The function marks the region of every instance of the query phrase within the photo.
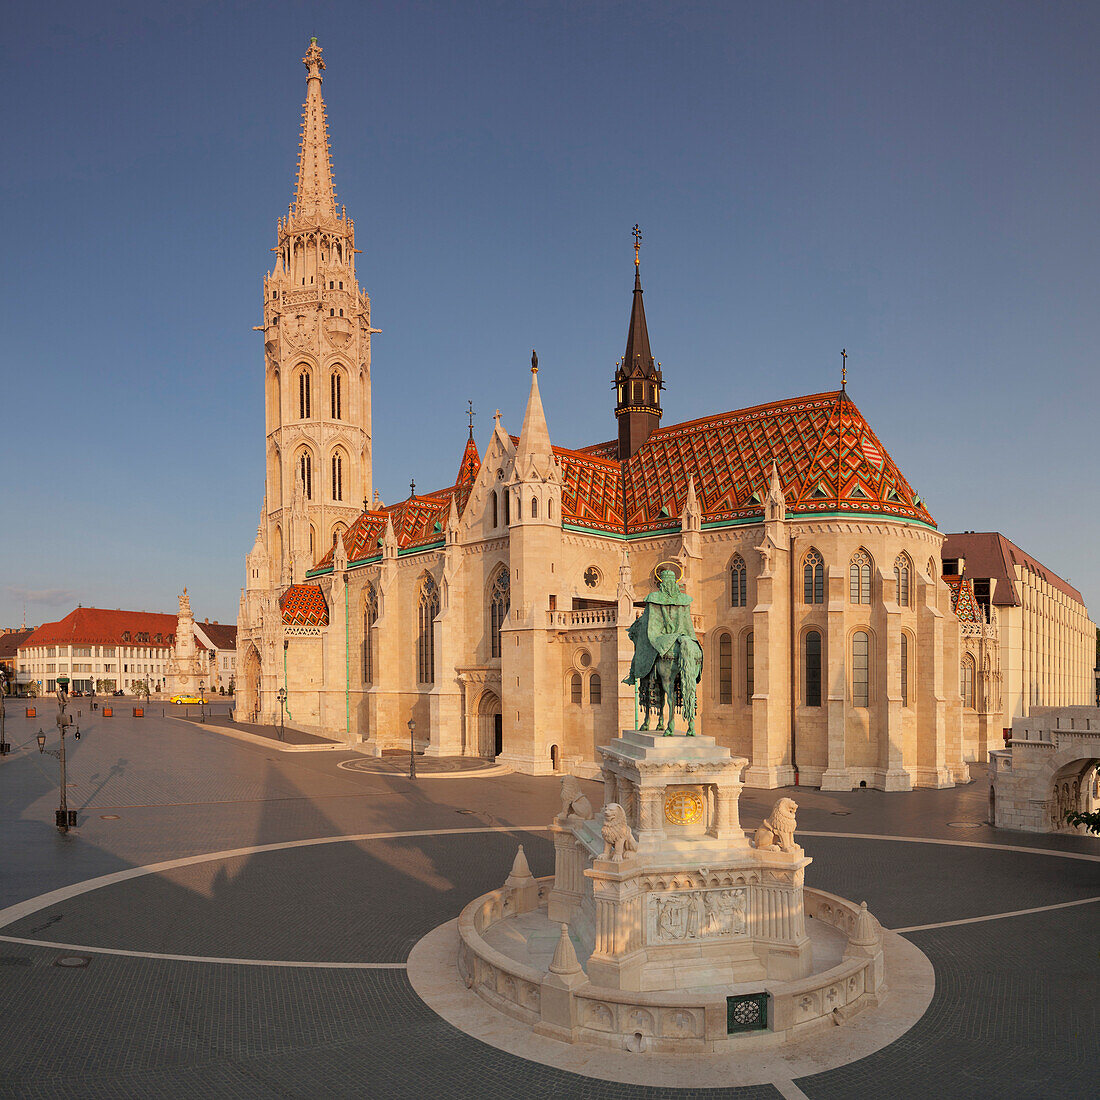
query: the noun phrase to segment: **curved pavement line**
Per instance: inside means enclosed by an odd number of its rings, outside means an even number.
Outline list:
[[[1100,902],[1100,896],[1092,897],[1032,908],[989,915],[979,916],[923,925],[892,929],[896,933],[901,934],[926,930],[931,930],[1028,915],[1093,903]]]
[[[427,779],[479,778],[510,774],[513,770],[505,765],[495,765],[490,767],[440,772],[417,772],[416,780]],[[405,772],[378,770],[356,766],[359,761],[355,758],[337,762],[337,767],[355,774],[378,775],[400,778],[409,778]]]
[[[88,946],[0,935],[0,942],[4,942],[71,951],[79,953],[94,953],[145,959],[201,963],[294,968],[367,970],[406,969],[407,963],[334,962],[318,961],[286,961],[202,956],[146,952],[141,951]]]
[[[0,929],[24,917],[79,895],[118,883],[152,874],[206,862],[218,861],[268,852],[327,844],[392,839],[427,836],[508,832],[544,832],[550,830],[547,824],[534,825],[490,826],[446,829],[410,830],[336,836],[281,842],[199,854],[147,865],[136,866],[59,888],[0,910]]]
[[[54,890],[0,910],[0,929],[27,916],[85,893],[148,875],[194,865],[275,851],[329,844],[431,836],[524,832],[533,833],[549,831],[549,826],[540,824],[444,829],[410,830],[304,839],[206,853],[124,869]],[[164,954],[59,943],[0,935],[2,941],[93,953],[168,960],[340,969],[403,968],[405,963],[374,964],[233,959],[229,958]],[[804,831],[802,836],[938,844],[950,846],[1010,851],[1100,862],[1100,856],[1035,848],[963,841],[883,835]],[[894,930],[899,933],[1000,919],[1091,902],[1100,899],[1089,898],[1034,909],[1009,912]]]

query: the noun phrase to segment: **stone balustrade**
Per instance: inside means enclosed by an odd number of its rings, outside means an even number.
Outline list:
[[[851,1016],[878,1003],[884,991],[881,933],[876,922],[858,905],[820,890],[804,888],[805,918],[824,922],[847,937],[849,943],[842,962],[828,970],[793,981],[762,980],[728,985],[719,996],[687,990],[641,992],[595,987],[587,982],[558,994],[567,997],[568,1013],[544,1012],[544,1004],[561,1004],[542,995],[547,974],[504,955],[485,942],[484,934],[494,923],[518,911],[513,889],[506,886],[469,902],[459,917],[459,971],[466,985],[495,1008],[532,1026],[537,1032],[570,1041],[583,1041],[609,1047],[687,1053],[729,1049],[730,1045],[771,1044]],[[769,994],[768,1031],[727,1035],[727,997],[762,992]],[[538,880],[540,904],[544,904],[554,883],[552,876]]]
[[[557,611],[549,611],[550,626],[559,629],[572,629],[598,627],[616,627],[618,612],[616,607]]]

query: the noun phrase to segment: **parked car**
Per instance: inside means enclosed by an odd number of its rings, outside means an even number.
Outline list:
[[[121,689],[117,689],[112,692],[112,696],[124,696],[124,691]]]
[[[173,704],[191,704],[198,705],[204,701],[197,696],[181,694],[178,694],[171,697],[170,702]]]

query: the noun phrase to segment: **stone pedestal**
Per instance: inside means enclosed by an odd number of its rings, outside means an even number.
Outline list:
[[[600,750],[605,791],[604,812],[589,820],[554,825],[555,879],[547,904],[550,920],[567,921],[588,952],[587,973],[591,984],[611,989],[645,991],[684,989],[774,978],[790,980],[809,974],[812,961],[803,908],[803,874],[810,859],[795,845],[787,851],[753,849],[741,828],[738,809],[745,758],[736,758],[708,737],[665,736],[630,730]],[[611,807],[619,804],[632,833],[619,858],[613,842],[624,824]]]

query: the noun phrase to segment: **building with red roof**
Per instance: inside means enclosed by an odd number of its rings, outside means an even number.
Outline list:
[[[698,728],[749,761],[745,782],[766,788],[801,781],[826,788],[944,786],[969,778],[968,761],[983,759],[1003,721],[997,641],[984,626],[975,638],[956,610],[979,603],[971,585],[944,581],[936,521],[842,383],[841,388],[663,425],[662,393],[677,377],[654,358],[645,313],[637,237],[625,355],[613,368],[615,437],[605,442],[553,441],[543,409],[534,354],[528,403],[518,437],[497,420],[483,450],[468,433],[453,483],[386,505],[370,487],[370,300],[356,282],[352,223],[335,204],[321,84],[320,48],[314,42],[304,60],[309,72],[294,205],[278,224],[275,268],[264,279],[267,469],[265,497],[238,615],[238,719],[276,721],[283,688],[293,722],[375,752],[408,744],[409,728],[428,754],[492,756],[522,772],[596,774],[599,747],[635,723],[636,699],[624,681],[633,649],[626,632],[661,563],[671,563],[688,595],[704,655]],[[964,699],[964,670],[970,667],[977,687]]]
[[[19,676],[34,684],[39,692],[53,693],[58,676],[70,678],[69,691],[110,691],[118,687],[128,691],[138,680],[148,681],[152,691],[159,691],[174,642],[176,617],[161,613],[79,607],[59,621],[44,624],[32,632],[18,647]]]

